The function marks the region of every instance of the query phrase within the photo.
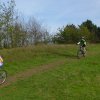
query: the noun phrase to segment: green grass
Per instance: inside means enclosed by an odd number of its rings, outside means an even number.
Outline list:
[[[8,49],[2,50],[0,52],[1,56],[2,54],[4,58],[4,67],[7,71],[10,74],[8,75],[12,75],[18,73],[18,72],[26,70],[31,68],[36,67],[40,65],[49,63],[60,59],[65,58],[66,52],[70,52],[66,50],[68,47],[66,49],[66,46],[56,46],[58,45],[52,46],[48,46],[42,45],[44,46],[37,46],[33,47],[21,48]]]
[[[42,53],[43,55],[43,57],[47,59],[47,58],[50,59],[49,56],[46,56],[45,53],[50,54],[52,60],[51,61],[51,62],[55,60],[55,61],[59,59],[66,59],[66,61],[64,64],[57,66],[51,70],[49,70],[45,72],[38,73],[27,79],[27,78],[23,80],[19,80],[15,83],[11,84],[11,85],[0,89],[0,100],[42,100],[99,100],[100,98],[100,62],[99,64],[100,58],[100,46],[99,44],[97,45],[90,45],[88,48],[88,54],[86,58],[78,59],[75,57],[76,49],[74,45],[62,46],[63,45],[57,46],[53,46],[45,47],[44,46],[45,50],[42,48],[43,51],[39,50],[39,56],[36,48],[37,54],[39,57]],[[26,70],[28,68],[27,66]],[[50,49],[45,49],[48,48]],[[44,51],[44,55],[43,53]],[[53,56],[53,60],[52,58]]]

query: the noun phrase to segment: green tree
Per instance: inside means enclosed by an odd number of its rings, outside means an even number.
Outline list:
[[[78,33],[79,31],[78,36],[79,38],[83,36],[84,36],[87,41],[90,41],[91,37],[91,34],[87,27],[81,25],[80,27],[79,25]]]
[[[12,40],[13,32],[12,34],[13,30],[14,17],[14,13],[15,1],[14,0],[10,0],[12,1],[7,1],[9,2],[5,3],[0,4],[0,22],[1,20],[0,25],[1,29],[4,36],[2,37],[4,37],[3,41],[4,45],[4,47],[8,47],[12,46]]]
[[[87,27],[91,34],[90,37],[91,42],[98,42],[99,40],[99,39],[98,35],[99,37],[98,33],[99,34],[97,25],[95,25],[91,20],[87,20],[80,25],[83,26]]]
[[[58,32],[59,31],[57,34],[57,36],[56,34],[53,40],[59,43],[73,43],[77,41],[79,37],[78,36],[78,30],[76,26],[72,24],[73,25],[68,25],[62,28],[63,29],[59,28]]]

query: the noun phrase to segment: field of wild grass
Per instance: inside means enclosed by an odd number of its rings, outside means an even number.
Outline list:
[[[6,49],[0,50],[0,54],[3,55],[4,61],[4,68],[8,71],[9,75],[15,74],[19,72],[20,71],[26,70],[31,68],[36,67],[40,65],[48,63],[64,58],[66,58],[66,56],[68,53],[70,57],[71,55],[74,56],[71,54],[70,56],[70,53],[72,53],[74,54],[74,52],[69,51],[74,48],[73,47],[75,48],[75,46],[72,46],[68,45],[70,46],[62,45],[53,45],[55,46],[50,45],[46,46],[47,45],[43,45],[41,46],[36,46],[24,48],[20,48]]]
[[[0,50],[0,54],[3,55],[5,64],[4,65],[4,69],[6,69],[8,73],[8,76],[15,75],[20,72],[27,71],[27,69],[32,69],[41,65],[50,64],[48,63],[56,62],[63,59],[66,60],[63,64],[60,64],[54,67],[53,69],[38,73],[30,77],[23,80],[18,80],[10,85],[2,88],[0,88],[0,100],[49,100],[99,100],[100,98],[100,44],[94,45],[96,44],[89,44],[87,48],[87,55],[86,57],[81,59],[77,59],[76,54],[77,50],[77,46],[75,45],[59,45],[37,46],[24,48],[20,48],[8,49]]]

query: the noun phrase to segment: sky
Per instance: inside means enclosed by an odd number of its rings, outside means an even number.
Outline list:
[[[80,24],[88,19],[92,21],[92,22],[98,26],[100,26],[100,0],[15,0],[16,5],[16,9],[18,9],[18,11],[22,13],[25,18],[29,18],[29,17],[33,16],[43,24],[44,24],[44,25],[51,33],[56,32],[59,27],[61,28],[62,27],[68,24],[71,24],[80,25]],[[2,0],[5,1],[9,1],[7,0]]]

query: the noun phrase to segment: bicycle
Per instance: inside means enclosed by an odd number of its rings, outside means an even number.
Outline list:
[[[77,57],[79,58],[87,56],[86,55],[86,51],[84,47],[80,46],[79,47],[79,48],[77,52]]]
[[[7,71],[1,68],[0,69],[0,85],[4,83],[6,81],[7,77]]]

